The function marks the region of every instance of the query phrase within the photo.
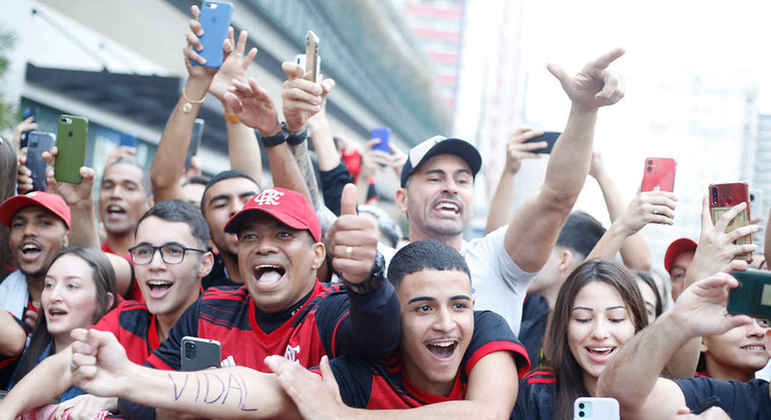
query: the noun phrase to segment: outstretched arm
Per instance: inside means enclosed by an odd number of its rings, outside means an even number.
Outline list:
[[[560,231],[582,188],[589,169],[597,112],[599,107],[613,104],[620,100],[623,95],[618,79],[609,72],[608,66],[625,52],[621,49],[616,49],[587,64],[574,78],[570,76],[557,66],[551,65],[547,68],[559,81],[572,103],[567,126],[553,148],[547,169],[545,181],[537,197],[527,202],[515,212],[507,230],[504,243],[510,257],[523,271],[534,272],[540,270],[548,258]]]
[[[599,379],[598,388],[600,395],[618,399],[624,419],[669,418],[685,405],[684,394],[674,382],[657,377],[678,349],[695,337],[721,334],[731,329],[754,321],[746,316],[725,316],[728,289],[739,285],[734,278],[724,273],[719,273],[695,283],[683,292],[672,309],[661,317],[652,325],[644,329],[623,346],[617,355],[613,357]]]
[[[281,390],[273,375],[265,374],[243,367],[212,369],[195,372],[181,372],[157,370],[137,365],[129,361],[123,348],[110,332],[78,329],[71,332],[74,339],[72,361],[75,368],[72,373],[75,384],[89,393],[105,397],[120,397],[143,405],[193,414],[209,418],[298,418],[296,408]]]
[[[612,224],[623,215],[625,210],[623,197],[618,187],[610,174],[607,170],[600,154],[596,152],[593,152],[589,173],[598,183],[602,192],[610,218]],[[651,257],[649,248],[646,240],[642,233],[638,231],[628,235],[624,240],[620,250],[621,256],[624,263],[629,269],[644,271],[649,271],[651,267]],[[664,208],[659,209],[669,219],[673,218],[675,214],[671,214]],[[654,223],[662,223],[662,221],[655,222],[651,220]]]
[[[513,208],[515,177],[522,165],[522,159],[538,158],[542,156],[534,151],[547,147],[547,142],[541,142],[530,144],[525,143],[525,141],[543,134],[543,131],[537,131],[527,127],[517,129],[511,136],[506,145],[506,160],[504,168],[491,201],[485,229],[485,234],[489,233],[508,223]]]
[[[217,69],[213,69],[199,65],[194,66],[190,64],[191,60],[203,65],[206,61],[197,52],[202,51],[203,47],[199,37],[203,35],[203,29],[198,20],[201,11],[195,5],[190,8],[193,18],[189,22],[189,30],[186,35],[187,44],[183,51],[184,60],[188,73],[188,78],[183,88],[182,93],[167,122],[160,141],[151,170],[151,179],[153,191],[154,201],[158,202],[181,197],[180,182],[184,174],[185,166],[185,153],[179,153],[188,149],[195,121]],[[226,58],[232,50],[233,31],[231,27],[228,38],[223,46]]]
[[[0,309],[0,334],[3,338],[0,342],[0,356],[5,357],[13,357],[21,354],[24,349],[26,341],[26,333],[19,323],[14,318],[10,313],[3,309]]]
[[[0,419],[12,419],[27,411],[49,404],[73,385],[69,367],[71,358],[70,347],[46,358],[19,381],[0,402]]]

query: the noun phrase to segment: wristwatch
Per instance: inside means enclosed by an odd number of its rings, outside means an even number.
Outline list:
[[[280,130],[275,134],[271,136],[267,136],[263,137],[259,131],[260,130],[255,130],[265,147],[272,147],[278,145],[287,141],[289,134],[284,125],[283,122],[280,126]]]
[[[359,295],[364,295],[379,289],[383,285],[386,280],[385,267],[385,260],[383,256],[380,252],[377,252],[373,266],[367,278],[362,283],[351,283],[341,276],[342,281],[348,290]]]
[[[299,145],[307,139],[307,128],[304,128],[303,130],[297,133],[290,133],[287,139],[287,143],[294,146]],[[288,130],[286,126],[286,123],[282,123],[283,127]]]

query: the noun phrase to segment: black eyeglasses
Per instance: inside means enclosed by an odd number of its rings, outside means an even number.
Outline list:
[[[147,244],[141,244],[129,249],[133,262],[139,265],[149,264],[152,260],[155,254],[156,250],[160,251],[162,261],[167,264],[180,264],[184,259],[186,251],[192,251],[204,253],[209,251],[185,247],[178,243],[172,242],[158,246],[154,246]]]

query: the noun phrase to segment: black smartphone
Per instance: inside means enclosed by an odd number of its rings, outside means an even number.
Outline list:
[[[552,132],[548,131],[543,134],[525,141],[525,143],[533,143],[546,142],[547,146],[545,148],[531,151],[534,153],[550,154],[557,140],[561,134],[561,132]]]
[[[42,153],[50,150],[55,143],[56,136],[53,133],[33,130],[29,133],[26,166],[30,169],[33,182],[33,191],[45,191],[46,187],[46,170],[48,165],[42,157]]]
[[[181,342],[181,367],[183,371],[195,371],[205,369],[212,367],[220,367],[221,355],[221,345],[218,341],[189,336],[184,336]]]
[[[37,117],[38,111],[36,107],[25,107],[23,111],[22,117],[22,121],[34,116],[34,122],[37,122]],[[29,133],[34,130],[23,131],[20,135],[20,148],[28,147],[28,139]]]
[[[766,320],[771,320],[771,272],[762,270],[750,269],[743,271],[734,271],[730,274],[739,282],[739,286],[730,290],[727,308],[728,313],[733,314],[745,314],[755,318]]]
[[[189,145],[186,157],[185,165],[186,169],[191,167],[191,158],[197,154],[199,147],[201,143],[205,122],[202,118],[197,118],[194,123],[193,131]]]

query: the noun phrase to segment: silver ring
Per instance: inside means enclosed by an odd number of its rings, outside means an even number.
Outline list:
[[[353,247],[349,246],[347,246],[345,251],[346,253],[348,258],[350,258],[352,257]]]
[[[71,371],[75,371],[78,367],[75,363],[74,360],[71,359],[70,362],[70,369]],[[73,353],[73,358],[75,354],[76,353]]]

